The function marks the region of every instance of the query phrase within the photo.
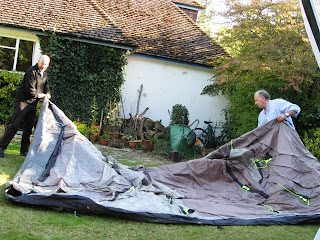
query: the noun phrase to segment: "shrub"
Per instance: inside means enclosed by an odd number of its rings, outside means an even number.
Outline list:
[[[170,130],[168,126],[164,131],[165,131],[163,138],[159,139],[156,145],[154,150],[157,155],[162,155],[160,156],[168,157],[169,159],[170,155],[171,148],[170,141]]]
[[[13,112],[13,103],[15,96],[15,92],[18,87],[20,84],[23,78],[23,74],[16,72],[14,72],[0,71],[0,103],[1,101],[0,108],[0,124],[8,124],[10,120],[10,118]]]
[[[320,128],[316,128],[316,129],[305,131],[303,136],[302,140],[306,147],[310,152],[310,153],[314,155],[318,160],[319,162],[320,156]]]
[[[73,122],[76,126],[79,132],[86,137],[88,137],[89,133],[89,127],[84,123],[82,123],[78,121],[73,121]]]
[[[180,104],[177,104],[172,107],[171,120],[171,124],[179,124],[188,125],[189,123],[189,114],[188,109],[184,106]]]
[[[154,135],[149,139],[150,141],[151,142],[157,143],[159,140],[157,136],[158,135]]]

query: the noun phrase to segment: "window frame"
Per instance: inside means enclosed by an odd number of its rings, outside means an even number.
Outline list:
[[[5,28],[0,27],[0,36],[3,37],[15,39],[16,42],[15,47],[7,46],[0,45],[1,48],[10,49],[15,51],[14,55],[14,59],[12,69],[8,70],[11,71],[17,71],[18,57],[20,45],[20,40],[28,41],[33,43],[32,52],[32,64],[33,66],[36,62],[35,58],[41,56],[41,52],[39,44],[39,40],[37,36],[36,35],[29,32],[21,31],[15,29]],[[0,71],[2,71],[1,68]]]
[[[11,47],[2,45],[0,45],[0,48],[10,49],[15,51],[14,57],[13,66],[11,70],[12,71],[16,71],[17,64],[18,58],[19,49],[20,43],[20,38],[12,38],[16,40],[16,42],[15,47]]]

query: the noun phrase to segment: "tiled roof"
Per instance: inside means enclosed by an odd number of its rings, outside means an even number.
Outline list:
[[[55,31],[58,33],[71,34],[78,37],[87,38],[99,39],[103,41],[120,42],[125,42],[126,36],[119,27],[112,23],[112,21],[106,17],[102,18],[90,1],[86,0],[6,0],[0,0],[0,24],[15,26],[36,30],[41,30]]]
[[[184,62],[209,66],[221,55],[226,54],[221,47],[213,43],[205,33],[172,2],[165,0],[54,0],[0,0],[0,25],[20,27],[40,31],[46,30],[77,37],[112,43],[134,45],[136,46],[135,52],[146,55]]]

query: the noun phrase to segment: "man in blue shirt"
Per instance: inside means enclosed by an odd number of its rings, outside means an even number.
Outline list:
[[[271,100],[270,94],[266,91],[264,90],[260,90],[255,93],[254,98],[255,103],[258,107],[263,109],[260,113],[258,119],[258,127],[262,125],[267,122],[276,118],[279,122],[281,122],[285,120],[289,122],[294,129],[295,129],[292,119],[292,117],[297,117],[301,110],[299,106],[282,99],[277,99]]]

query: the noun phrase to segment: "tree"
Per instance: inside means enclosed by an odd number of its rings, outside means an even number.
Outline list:
[[[227,0],[228,9],[223,16],[232,23],[232,28],[225,28],[217,33],[216,41],[229,52],[230,57],[222,59],[219,64],[214,70],[215,74],[211,84],[204,88],[203,94],[217,95],[221,92],[229,99],[229,107],[225,109],[227,125],[231,127],[231,131],[234,136],[239,136],[251,130],[257,126],[257,117],[260,110],[254,105],[253,98],[255,92],[260,89],[265,89],[271,94],[272,98],[282,98],[298,104],[302,109],[299,119],[294,123],[299,131],[320,126],[320,100],[318,79],[320,75],[319,70],[306,34],[299,6],[297,0],[255,0],[243,2],[238,0]]]

